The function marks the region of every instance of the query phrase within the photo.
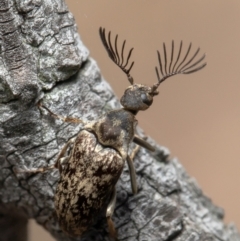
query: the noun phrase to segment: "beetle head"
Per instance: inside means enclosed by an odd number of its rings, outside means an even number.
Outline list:
[[[125,91],[120,101],[123,107],[126,109],[133,111],[145,110],[149,108],[153,102],[153,97],[156,95],[158,95],[158,90],[152,91],[152,87],[150,87],[140,84],[132,84],[134,85],[130,85]]]

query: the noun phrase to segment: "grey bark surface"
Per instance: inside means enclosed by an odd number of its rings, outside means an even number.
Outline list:
[[[60,230],[54,213],[53,196],[59,177],[58,170],[35,174],[20,173],[19,170],[31,170],[35,168],[48,166],[55,163],[58,153],[66,142],[80,131],[83,125],[65,123],[52,117],[46,112],[38,108],[36,104],[41,98],[43,104],[59,115],[79,117],[85,121],[95,120],[105,112],[120,107],[119,103],[109,85],[103,78],[95,61],[89,57],[88,51],[79,38],[74,20],[63,0],[36,0],[32,1],[12,0],[0,0],[0,34],[1,38],[0,67],[0,195],[0,225],[5,217],[24,223],[20,229],[23,234],[26,226],[27,219],[33,218],[58,240],[109,240],[104,212],[100,213],[94,224],[82,238],[74,239],[67,236]],[[224,225],[223,220],[224,214],[222,209],[214,205],[209,198],[204,195],[193,178],[189,177],[177,159],[168,160],[168,150],[149,140],[156,147],[156,151],[151,153],[141,148],[134,161],[136,169],[139,193],[132,196],[129,173],[126,165],[117,186],[117,203],[113,219],[118,231],[119,240],[136,241],[240,241],[240,235],[234,225]],[[13,240],[3,227],[15,225],[10,224],[0,227],[1,236],[6,235],[4,240]]]

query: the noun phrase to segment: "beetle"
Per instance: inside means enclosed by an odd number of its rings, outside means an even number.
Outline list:
[[[126,60],[124,59],[125,45],[126,41],[123,42],[120,54],[118,51],[118,35],[115,36],[114,44],[112,44],[111,31],[106,34],[105,29],[100,27],[99,31],[101,40],[110,58],[127,76],[130,85],[125,91],[121,99],[122,108],[109,111],[97,120],[85,123],[80,120],[75,118],[58,116],[45,106],[39,103],[39,107],[45,109],[53,116],[67,122],[79,123],[83,123],[83,129],[73,138],[68,141],[61,151],[54,166],[38,169],[38,171],[45,171],[54,168],[58,168],[60,172],[60,177],[54,198],[55,209],[60,226],[64,232],[71,236],[81,236],[91,225],[95,216],[99,213],[107,202],[106,216],[110,234],[113,238],[117,239],[117,234],[112,219],[113,214],[116,201],[116,184],[122,172],[125,162],[127,162],[131,179],[131,183],[133,194],[137,193],[137,189],[136,176],[133,161],[134,157],[140,146],[154,152],[154,148],[145,139],[138,136],[135,129],[137,125],[136,114],[140,111],[146,110],[153,104],[153,99],[158,93],[158,86],[169,77],[179,74],[190,74],[202,69],[207,65],[203,62],[205,54],[200,58],[195,60],[200,50],[199,48],[190,58],[188,57],[191,49],[191,43],[189,46],[186,53],[183,58],[181,57],[182,47],[182,42],[181,40],[177,57],[174,57],[174,43],[172,40],[170,63],[167,62],[167,53],[165,43],[163,45],[163,58],[158,50],[157,55],[159,66],[155,68],[157,78],[157,82],[150,87],[142,84],[136,84],[130,74],[134,62],[129,63],[133,49],[132,47],[128,53]],[[132,154],[129,153],[129,146],[133,142],[137,145]]]

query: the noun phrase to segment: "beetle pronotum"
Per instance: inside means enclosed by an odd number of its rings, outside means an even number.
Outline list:
[[[85,123],[83,128],[76,137],[70,139],[61,151],[55,165],[45,168],[38,169],[36,172],[48,170],[54,168],[58,168],[60,172],[60,177],[54,198],[55,208],[59,223],[64,232],[71,236],[80,236],[91,226],[93,219],[99,212],[107,201],[109,201],[106,213],[110,234],[117,239],[116,233],[112,219],[116,200],[116,193],[115,186],[121,174],[121,173],[126,160],[130,169],[131,183],[133,193],[137,193],[137,186],[133,161],[137,148],[133,153],[129,155],[129,145],[132,142],[153,152],[154,148],[145,140],[136,135],[135,132],[137,121],[135,117],[138,111],[147,109],[151,106],[154,96],[158,95],[158,86],[169,77],[179,74],[188,74],[193,73],[205,67],[206,63],[202,63],[206,55],[196,60],[200,48],[188,59],[191,48],[190,44],[185,55],[181,59],[182,45],[181,41],[177,56],[174,58],[174,43],[172,40],[170,63],[167,62],[167,53],[165,44],[163,44],[163,59],[159,51],[157,51],[159,66],[155,68],[157,77],[157,82],[150,87],[140,84],[135,84],[133,78],[130,74],[134,62],[129,63],[133,48],[128,53],[126,60],[124,58],[124,50],[126,41],[123,42],[120,54],[118,51],[118,35],[116,35],[113,46],[111,42],[111,31],[106,37],[105,29],[100,28],[99,31],[102,42],[109,56],[116,65],[127,75],[130,85],[125,91],[120,101],[123,108],[110,111],[97,120]],[[81,123],[81,120],[69,117],[62,117],[53,113],[45,106],[39,104],[39,106],[47,110],[50,114],[67,122]]]

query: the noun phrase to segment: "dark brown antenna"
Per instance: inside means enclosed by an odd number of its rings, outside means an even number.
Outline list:
[[[155,67],[158,80],[158,83],[154,84],[152,87],[152,92],[154,93],[162,82],[166,80],[168,78],[174,75],[181,74],[190,74],[196,72],[200,70],[206,66],[206,63],[200,64],[204,59],[205,57],[205,53],[200,59],[196,60],[195,60],[200,50],[200,48],[197,49],[197,50],[188,61],[186,60],[190,52],[191,48],[191,42],[186,53],[183,59],[181,60],[180,61],[180,57],[182,49],[182,41],[181,41],[177,57],[173,65],[174,53],[174,41],[172,41],[171,58],[169,66],[168,67],[167,58],[167,53],[165,43],[163,43],[164,60],[162,64],[162,61],[161,56],[159,51],[157,51],[159,66],[159,70]]]
[[[125,39],[122,46],[121,55],[119,55],[117,47],[118,34],[117,36],[116,34],[114,46],[112,46],[111,41],[111,31],[109,31],[108,36],[108,38],[106,38],[105,31],[105,29],[101,27],[100,26],[99,32],[101,40],[109,56],[115,64],[121,68],[123,72],[127,75],[128,79],[131,84],[134,82],[132,77],[130,74],[131,68],[133,67],[134,63],[133,61],[130,65],[130,67],[126,67],[128,66],[129,59],[130,59],[133,48],[131,48],[128,54],[126,61],[124,61],[124,49],[126,41]]]

